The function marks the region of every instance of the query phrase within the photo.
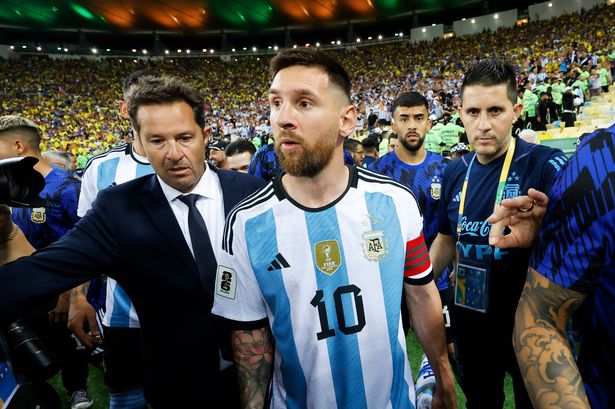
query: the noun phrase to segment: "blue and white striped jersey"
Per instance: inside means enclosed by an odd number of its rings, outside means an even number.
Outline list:
[[[407,188],[386,177],[351,165],[348,187],[341,197],[323,208],[309,210],[288,197],[278,177],[238,205],[227,217],[222,252],[220,256],[213,313],[234,321],[238,328],[270,325],[276,343],[272,408],[414,408],[414,388],[400,316],[400,302],[404,282],[420,284],[432,281],[431,266],[422,234],[422,218],[416,199]]]
[[[83,217],[91,207],[99,191],[115,185],[130,181],[140,177],[155,173],[145,158],[138,155],[133,151],[132,144],[123,145],[91,158],[86,167],[82,179],[82,186],[77,213],[79,217]],[[107,294],[105,306],[105,314],[103,320],[104,325],[110,327],[122,327],[139,328],[140,324],[135,309],[125,291],[119,286],[115,280],[107,278]]]

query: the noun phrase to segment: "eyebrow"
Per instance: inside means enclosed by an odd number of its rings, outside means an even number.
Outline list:
[[[297,94],[303,96],[308,96],[317,97],[318,95],[314,92],[311,90],[303,88],[299,88],[301,89],[292,90],[291,93],[293,94]],[[274,88],[270,88],[268,93],[274,95],[278,95],[282,92],[279,90]]]

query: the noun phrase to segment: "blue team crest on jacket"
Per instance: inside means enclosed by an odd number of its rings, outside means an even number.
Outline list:
[[[341,252],[337,240],[327,240],[319,242],[314,245],[314,255],[317,268],[322,272],[328,275],[333,275],[339,268],[341,264]]]
[[[507,178],[507,182],[504,189],[504,199],[511,199],[517,197],[521,195],[520,188],[520,177],[517,173],[513,171]]]
[[[438,176],[434,176],[431,180],[431,184],[429,190],[431,197],[435,200],[439,200],[441,195],[441,181],[439,177]]]
[[[31,214],[30,218],[32,222],[37,224],[41,224],[45,223],[46,219],[46,210],[43,206],[38,208],[33,208]]]

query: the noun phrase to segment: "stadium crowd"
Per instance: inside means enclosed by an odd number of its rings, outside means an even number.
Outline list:
[[[567,86],[579,86],[581,100],[589,99],[592,86],[589,81],[596,74],[603,85],[607,74],[613,76],[615,8],[603,5],[581,13],[565,14],[556,18],[459,38],[440,39],[419,43],[401,42],[328,51],[348,69],[353,80],[352,100],[359,110],[358,126],[367,130],[369,114],[374,113],[384,125],[391,120],[391,103],[399,93],[414,90],[426,96],[430,104],[430,111],[439,121],[446,112],[453,112],[458,108],[463,68],[472,60],[493,55],[509,60],[516,69],[521,89],[526,80],[530,81],[532,93],[538,97],[552,85],[552,100],[561,105],[561,95]],[[2,114],[19,114],[34,120],[43,131],[44,149],[66,150],[80,157],[80,166],[84,165],[86,158],[123,142],[130,134],[129,126],[118,116],[118,102],[121,98],[120,81],[133,70],[144,69],[154,74],[170,74],[185,78],[205,95],[206,110],[214,135],[251,137],[269,133],[266,93],[269,82],[267,74],[267,56],[241,56],[226,62],[218,58],[178,58],[148,61],[116,58],[55,60],[45,57],[31,56],[15,60],[0,60],[0,72],[3,78],[0,92],[3,96]]]

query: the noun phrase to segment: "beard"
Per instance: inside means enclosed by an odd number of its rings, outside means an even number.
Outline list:
[[[314,145],[310,146],[306,145],[304,139],[288,131],[281,131],[275,140],[275,151],[280,161],[281,166],[287,174],[297,177],[311,177],[315,176],[323,170],[329,163],[337,146],[336,138],[326,137],[321,137]],[[300,145],[300,149],[295,149],[290,152],[285,152],[281,147],[281,138],[290,138],[295,142]]]
[[[406,137],[400,138],[398,138],[399,142],[403,145],[405,149],[411,152],[415,152],[419,150],[422,146],[425,140],[426,136],[422,137],[419,136],[418,141],[414,143],[409,142]]]

